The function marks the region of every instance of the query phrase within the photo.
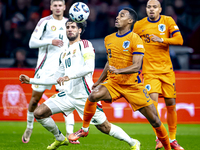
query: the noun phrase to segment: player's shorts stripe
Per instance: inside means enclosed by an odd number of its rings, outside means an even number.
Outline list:
[[[46,60],[48,51],[48,49],[47,47],[45,55],[42,61],[38,67],[38,68],[35,69],[35,75],[38,71],[38,70],[42,68]]]
[[[138,82],[139,83],[141,83],[141,79],[140,79],[139,75],[137,76]]]
[[[134,52],[131,54],[135,55],[133,54],[139,54],[144,55],[144,53],[142,52]]]
[[[83,82],[85,87],[85,89],[88,95],[92,92],[91,91],[84,77],[82,77]]]
[[[103,112],[103,111],[102,107],[99,106],[97,102],[97,109]]]
[[[172,32],[172,35],[177,32],[180,32],[180,30],[176,30]]]
[[[82,40],[84,47],[85,48],[89,47],[89,44],[87,40]]]

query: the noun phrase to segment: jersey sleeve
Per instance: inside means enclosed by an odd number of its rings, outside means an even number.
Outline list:
[[[45,32],[45,29],[47,25],[47,20],[44,19],[46,18],[42,18],[42,20],[41,18],[34,30],[31,36],[29,43],[29,47],[32,48],[38,48],[42,46],[49,45],[47,44],[52,44],[52,40],[46,39],[47,40],[43,40],[45,39],[41,40],[41,36],[42,37],[44,30]]]
[[[138,34],[138,26],[139,22],[138,21],[134,24],[133,28],[133,32],[137,34]]]
[[[138,36],[140,35],[135,34],[135,36],[136,37],[132,38],[133,48],[132,55],[144,55],[145,50],[144,47],[142,39]]]
[[[183,39],[179,29],[177,25],[173,19],[174,18],[168,17],[167,21],[168,23],[169,31],[172,36],[173,37],[167,38],[163,38],[163,43],[171,45],[182,45],[183,43]]]
[[[73,79],[85,76],[86,75],[93,72],[95,67],[95,56],[94,49],[92,45],[89,41],[85,40],[82,40],[82,43],[79,45],[80,47],[81,52],[84,60],[84,64],[83,67],[82,67],[78,69],[74,72],[67,76],[71,79]]]

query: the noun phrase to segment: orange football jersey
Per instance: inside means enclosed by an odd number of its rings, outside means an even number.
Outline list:
[[[138,35],[134,33],[130,30],[130,31],[123,35],[119,35],[116,33],[106,36],[104,40],[107,53],[108,61],[109,65],[113,66],[117,69],[125,68],[133,64],[133,55],[144,55],[145,50],[143,45],[143,41],[141,39]],[[108,79],[109,79],[120,84],[134,84],[138,83],[138,80],[140,80],[138,76],[138,73],[128,74],[117,74],[110,73],[108,70]]]
[[[159,19],[156,21],[152,21],[147,17],[141,20],[136,22],[134,26],[133,32],[137,33],[142,39],[144,44],[145,52],[145,54],[143,60],[142,72],[145,73],[165,73],[173,71],[172,63],[170,58],[169,49],[169,45],[181,45],[183,44],[183,40],[180,32],[178,27],[175,22],[171,17],[167,16],[161,15]],[[163,39],[163,43],[155,42],[151,41],[150,35],[153,34]]]

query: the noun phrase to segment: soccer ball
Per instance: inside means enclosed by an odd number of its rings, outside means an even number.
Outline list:
[[[85,21],[85,19],[86,21],[90,13],[90,11],[88,7],[85,3],[79,2],[77,2],[75,3],[71,6],[69,10],[69,14],[70,18],[76,22],[80,23]]]

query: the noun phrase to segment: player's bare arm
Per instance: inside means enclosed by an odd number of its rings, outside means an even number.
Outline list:
[[[149,35],[149,36],[151,39],[151,41],[156,42],[162,43],[163,42],[162,38],[159,37],[153,34]]]
[[[63,45],[63,41],[58,39],[54,39],[53,41],[52,39],[52,45],[60,47],[64,46]]]
[[[93,90],[95,87],[96,87],[101,83],[107,78],[107,72],[109,68],[109,66],[108,62],[107,62],[102,73],[97,82],[96,81],[92,87]]]
[[[139,71],[141,67],[143,56],[144,55],[134,55],[133,58],[133,63],[132,65],[125,68],[117,69],[113,66],[109,66],[109,71],[116,74],[128,74],[135,73]]]
[[[21,74],[19,77],[20,82],[23,84],[26,83],[24,84],[29,84],[30,83],[30,79],[27,75]]]

